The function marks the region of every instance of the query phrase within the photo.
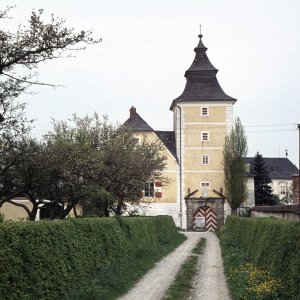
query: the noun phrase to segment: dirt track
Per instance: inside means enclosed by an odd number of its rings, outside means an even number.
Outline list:
[[[202,237],[207,239],[206,248],[204,253],[200,261],[198,274],[194,281],[195,289],[192,295],[189,299],[214,300],[225,300],[229,299],[223,269],[223,265],[218,238],[212,233],[187,232],[186,235],[188,239],[174,251],[156,264],[154,268],[149,271],[129,292],[118,300],[160,300],[174,279],[181,265],[190,254],[192,250],[200,239]]]
[[[188,299],[197,300],[228,300],[230,299],[223,268],[223,261],[221,255],[221,251],[218,239],[214,233],[202,232],[204,233],[199,233],[202,237],[207,239],[206,246],[204,252],[199,261],[198,269],[199,269],[193,285],[194,289],[190,298]]]

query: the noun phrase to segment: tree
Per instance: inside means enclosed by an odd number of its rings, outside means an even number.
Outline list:
[[[111,211],[117,215],[120,215],[131,207],[135,207],[141,205],[142,196],[142,192],[147,183],[155,179],[167,184],[168,179],[161,174],[166,165],[166,160],[161,143],[155,142],[150,142],[145,138],[139,145],[131,132],[122,127],[111,133],[110,137],[104,145],[103,150],[104,155],[103,168],[99,179],[101,184],[112,196],[108,211]]]
[[[32,144],[27,135],[30,130],[30,124],[33,120],[27,120],[24,113],[26,103],[18,103],[16,100],[20,94],[25,92],[28,88],[34,84],[56,86],[53,84],[43,83],[38,80],[38,74],[37,69],[40,63],[45,62],[62,57],[65,53],[69,57],[71,52],[84,49],[86,45],[100,42],[92,38],[92,31],[81,31],[77,32],[72,28],[65,27],[65,20],[56,18],[53,14],[49,22],[43,22],[43,10],[38,10],[31,13],[28,26],[19,26],[18,30],[14,33],[3,29],[0,30],[0,197],[5,195],[5,199],[1,199],[0,206],[6,201],[10,201],[11,197],[23,191],[24,186],[20,189],[25,182],[28,183],[28,178],[25,180],[27,167],[33,167],[28,164],[23,164],[21,169],[19,164],[27,157],[27,163],[31,161],[29,158],[34,156],[30,148],[26,147],[27,143]],[[9,20],[8,14],[12,7],[8,7],[0,12],[0,21]],[[11,175],[19,176],[19,185],[15,186],[13,182],[7,188],[8,178],[12,178]],[[16,174],[16,169],[23,170],[24,171],[22,177],[20,172]]]
[[[17,143],[15,145],[14,151],[7,153],[11,155],[14,162],[7,171],[2,181],[1,197],[0,202],[0,207],[5,203],[9,203],[16,206],[22,207],[27,212],[29,220],[34,220],[36,216],[39,207],[44,204],[40,191],[45,185],[49,184],[49,178],[46,166],[45,165],[47,161],[46,152],[42,144],[28,137],[24,138]],[[31,208],[21,203],[12,201],[12,199],[19,196],[25,196],[31,203]]]
[[[254,176],[255,198],[255,205],[259,206],[260,205],[273,205],[274,203],[273,197],[272,194],[271,180],[269,176],[269,171],[268,171],[266,166],[262,155],[258,152],[257,153],[255,157],[253,165],[251,167],[251,172]]]
[[[107,118],[100,120],[96,113],[93,117],[80,118],[74,115],[72,125],[65,122],[55,122],[54,131],[46,136],[48,143],[53,150],[53,159],[49,158],[52,164],[60,175],[60,185],[58,189],[64,191],[64,207],[70,208],[77,204],[82,206],[85,214],[89,213],[108,216],[112,213],[120,215],[132,205],[140,205],[142,198],[142,191],[148,180],[159,179],[167,183],[167,179],[162,176],[162,172],[166,164],[166,158],[162,150],[162,144],[154,142],[148,142],[145,138],[142,143],[138,144],[132,133],[121,126],[115,126],[109,123]],[[66,209],[64,214],[68,213]]]
[[[166,158],[162,150],[162,144],[154,142],[148,142],[145,138],[140,145],[130,132],[121,126],[115,126],[109,123],[107,118],[101,119],[95,113],[93,117],[80,118],[74,115],[71,122],[54,122],[54,129],[45,136],[40,143],[29,138],[23,140],[17,149],[21,154],[11,152],[12,156],[18,158],[6,174],[3,186],[3,196],[0,202],[0,206],[6,202],[23,207],[26,211],[30,220],[34,220],[38,209],[44,206],[43,211],[47,211],[47,215],[50,219],[66,217],[78,204],[84,209],[85,214],[96,214],[102,216],[108,216],[112,213],[120,215],[130,207],[140,206],[142,199],[142,192],[147,182],[155,179],[166,183],[168,179],[161,175],[166,165]],[[32,209],[12,202],[12,197],[24,195],[32,202]]]
[[[93,118],[85,118],[81,119],[74,116],[77,127],[71,127],[65,122],[54,122],[54,131],[47,134],[41,142],[37,142],[29,137],[21,141],[17,149],[21,152],[11,153],[12,157],[17,157],[17,158],[7,172],[2,185],[3,196],[0,202],[0,206],[7,202],[19,206],[23,207],[26,211],[30,220],[34,220],[38,209],[43,206],[47,207],[48,212],[47,217],[51,219],[58,218],[64,218],[79,202],[84,200],[88,189],[89,192],[87,196],[91,196],[91,187],[95,184],[102,161],[95,134],[101,134],[95,131],[95,123],[99,122],[97,116]],[[30,201],[32,205],[32,209],[14,202],[10,200],[17,196],[26,196]]]
[[[85,31],[75,32],[73,28],[69,28],[65,27],[65,20],[56,18],[53,14],[49,22],[42,21],[44,10],[40,9],[37,12],[33,10],[28,21],[29,25],[28,28],[20,25],[16,33],[12,33],[8,31],[0,30],[0,74],[15,81],[27,84],[45,84],[33,79],[38,74],[31,71],[36,69],[40,63],[59,58],[66,52],[84,49],[84,45],[91,44],[99,42],[99,40],[95,40],[91,37],[92,31]],[[11,7],[4,11],[0,11],[0,19],[7,17],[7,14]],[[30,71],[26,74],[19,72],[23,69]]]
[[[101,171],[103,163],[103,155],[101,149],[101,145],[105,136],[109,126],[105,118],[102,122],[96,113],[93,117],[88,117],[80,118],[74,115],[71,123],[65,122],[54,122],[54,130],[46,135],[45,139],[47,146],[49,160],[49,164],[48,168],[51,169],[52,177],[52,186],[46,186],[45,197],[53,202],[59,203],[65,209],[58,214],[53,216],[60,218],[65,218],[76,205],[81,204],[99,194],[99,175]]]
[[[33,84],[56,86],[53,84],[38,82],[37,76],[38,74],[37,69],[40,63],[59,58],[65,53],[69,53],[69,57],[71,51],[81,50],[85,48],[85,45],[97,43],[101,40],[94,40],[92,37],[92,30],[76,32],[73,28],[69,28],[65,26],[65,20],[56,18],[52,14],[49,22],[43,21],[43,15],[44,11],[41,9],[37,11],[32,11],[29,21],[28,27],[19,25],[18,30],[14,33],[4,30],[0,30],[0,128],[22,123],[16,111],[24,109],[24,104],[14,106],[11,103],[23,92]],[[6,19],[9,20],[8,14],[12,7],[8,7],[4,10],[0,11],[0,20]]]
[[[225,141],[223,152],[223,158],[225,181],[224,180],[225,188],[225,192],[226,198],[234,214],[235,214],[238,207],[246,200],[247,194],[247,190],[245,180],[245,164],[244,159],[247,154],[248,149],[247,145],[247,141],[244,129],[242,124],[239,118],[236,118],[232,129],[229,136],[226,136]]]

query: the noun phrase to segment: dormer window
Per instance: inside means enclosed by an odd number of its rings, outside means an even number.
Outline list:
[[[208,107],[201,107],[201,116],[204,117],[208,117],[209,116],[209,112]]]

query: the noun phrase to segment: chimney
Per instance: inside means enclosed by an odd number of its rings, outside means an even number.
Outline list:
[[[133,106],[132,106],[129,111],[130,111],[130,117],[134,117],[132,116],[136,115],[136,108]]]

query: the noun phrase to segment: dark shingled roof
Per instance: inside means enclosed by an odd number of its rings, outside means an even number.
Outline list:
[[[176,103],[176,102],[199,101],[235,101],[237,100],[227,95],[222,89],[216,77],[218,71],[211,63],[208,58],[206,53],[207,49],[204,45],[202,41],[202,34],[200,34],[199,37],[200,38],[198,46],[194,50],[196,53],[195,58],[192,64],[189,69],[185,72],[185,76],[187,80],[185,88],[182,94],[177,98],[172,101],[171,110]]]
[[[144,121],[136,111],[136,108],[132,107],[131,107],[130,111],[130,115],[129,119],[125,121],[124,126],[125,127],[129,130],[134,131],[155,131],[146,123],[148,122]]]
[[[127,119],[123,125],[123,126],[132,131],[153,131],[158,137],[174,157],[176,159],[177,159],[176,154],[176,148],[175,135],[174,131],[154,131],[140,116],[136,111],[136,108],[132,106],[130,109],[130,116],[128,120]]]
[[[155,131],[155,132],[160,139],[167,148],[176,159],[176,150],[175,135],[174,131]]]
[[[270,179],[292,179],[292,175],[297,174],[298,174],[298,168],[287,158],[263,158],[264,161],[266,166],[269,173]],[[253,157],[246,157],[245,159],[245,163],[250,163],[251,166],[254,162],[255,158]]]

